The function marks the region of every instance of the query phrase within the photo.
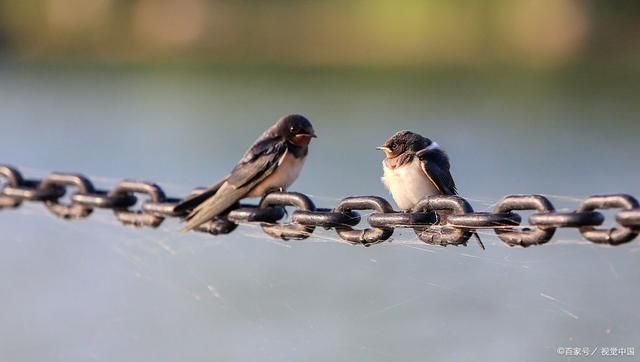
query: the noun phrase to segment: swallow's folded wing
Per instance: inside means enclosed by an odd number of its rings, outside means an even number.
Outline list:
[[[439,162],[430,162],[430,156],[423,157],[419,160],[422,162],[420,162],[422,169],[428,177],[438,189],[442,193],[446,195],[456,195],[457,191],[455,183],[452,177],[448,168],[444,169],[439,166]],[[448,161],[444,165],[448,166]]]
[[[284,140],[277,138],[268,138],[258,142],[246,152],[243,158],[234,168],[226,180],[229,184],[238,189],[245,187],[250,184],[253,186],[270,174],[271,174],[280,161],[282,157],[286,152],[286,146]]]

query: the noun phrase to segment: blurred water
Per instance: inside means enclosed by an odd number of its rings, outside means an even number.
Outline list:
[[[577,231],[560,232],[559,242],[526,250],[507,248],[489,233],[482,234],[488,249],[483,252],[477,246],[440,248],[417,244],[411,231],[395,232],[395,242],[366,249],[339,243],[333,233],[324,231],[307,241],[284,243],[266,239],[257,227],[243,226],[231,235],[218,237],[177,233],[178,223],[167,220],[158,231],[122,228],[108,212],[96,211],[88,220],[71,222],[55,219],[40,206],[31,205],[0,213],[4,249],[0,253],[0,282],[5,293],[0,305],[0,359],[10,361],[46,361],[375,360],[566,360],[555,351],[559,347],[638,347],[640,315],[635,305],[640,296],[637,242],[611,249],[580,242]],[[581,197],[595,193],[626,192],[640,196],[637,135],[640,110],[636,89],[624,82],[601,83],[575,77],[560,80],[512,77],[508,75],[444,77],[398,73],[216,69],[189,71],[174,69],[87,69],[5,66],[0,67],[0,161],[22,167],[27,176],[42,176],[51,170],[84,172],[108,188],[123,177],[154,180],[175,196],[184,195],[192,186],[207,185],[224,176],[255,137],[284,113],[299,112],[310,117],[318,133],[305,169],[293,189],[311,194],[318,206],[329,207],[345,195],[387,195],[379,180],[381,155],[373,148],[398,129],[413,129],[436,140],[449,152],[460,191],[479,210],[486,210],[508,193],[547,193],[559,207],[574,208]]]

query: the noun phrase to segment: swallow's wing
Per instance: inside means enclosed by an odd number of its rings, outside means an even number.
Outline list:
[[[261,180],[273,171],[286,151],[286,145],[284,140],[277,138],[268,138],[257,142],[248,150],[240,161],[235,167],[225,181],[236,188],[241,188],[257,180]]]
[[[202,198],[199,204],[187,217],[187,222],[181,230],[186,231],[190,230],[208,221],[226,210],[249,193],[254,187],[273,172],[287,151],[284,141],[276,139],[267,139],[257,142],[244,156],[216,191],[212,188],[206,191],[212,196]]]
[[[457,195],[457,188],[449,170],[450,166],[447,155],[443,151],[436,149],[422,152],[418,152],[417,155],[419,157],[422,169],[439,191],[446,195]],[[477,232],[473,232],[473,235],[476,239],[480,247],[485,251],[485,247],[480,238]],[[443,167],[438,166],[440,163]]]
[[[418,155],[422,169],[431,181],[442,194],[447,195],[457,195],[457,188],[449,170],[449,163],[446,154],[440,150],[432,150]]]

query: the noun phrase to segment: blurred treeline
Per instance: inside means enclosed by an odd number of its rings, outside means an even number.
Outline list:
[[[584,63],[598,62],[636,69],[640,68],[640,0],[462,0],[341,0],[327,1],[299,0],[0,0],[0,52],[13,57],[36,59],[56,57],[77,57],[113,61],[187,61],[312,65],[397,66],[516,66],[554,68]]]

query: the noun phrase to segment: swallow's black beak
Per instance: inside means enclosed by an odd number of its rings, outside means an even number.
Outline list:
[[[386,146],[379,146],[375,148],[378,150],[380,150],[384,152],[386,158],[393,158],[393,153],[392,149]]]

